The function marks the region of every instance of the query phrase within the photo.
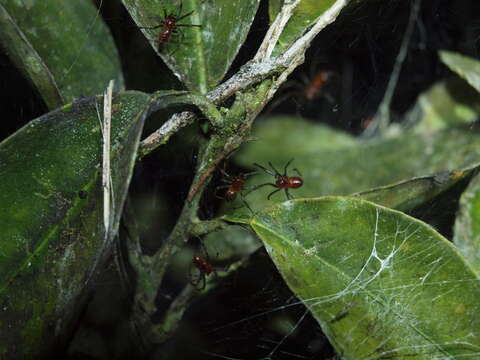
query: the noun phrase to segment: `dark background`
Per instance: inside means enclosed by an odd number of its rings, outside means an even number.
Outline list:
[[[316,122],[322,122],[354,134],[360,134],[375,113],[382,99],[409,18],[411,1],[402,0],[364,1],[346,10],[336,22],[320,33],[308,51],[305,63],[292,74],[289,85],[278,92],[277,97],[266,110],[270,114],[286,113],[302,116]],[[295,325],[305,312],[304,306],[292,305],[296,301],[263,251],[258,251],[244,268],[225,280],[215,291],[197,301],[186,314],[181,328],[171,341],[150,356],[156,359],[258,359],[266,357],[282,338],[276,324],[282,322]],[[438,49],[451,50],[476,58],[480,58],[480,1],[423,0],[420,11],[392,103],[393,120],[401,121],[403,115],[415,102],[419,94],[435,83],[452,74],[438,59]],[[141,219],[142,239],[146,252],[154,251],[168,234],[180,211],[193,175],[196,155],[196,139],[199,133],[195,125],[173,138],[167,147],[146,157],[136,168],[130,194],[135,211]],[[133,358],[136,344],[125,322],[128,317],[132,292],[123,287],[113,262],[106,267],[91,302],[78,326],[78,331],[68,352],[71,359]],[[119,50],[127,88],[149,92],[161,89],[182,88],[157,56],[118,1],[103,1],[101,13],[111,31]],[[0,103],[1,107],[0,139],[4,139],[29,121],[45,113],[47,108],[36,92],[15,68],[0,48]],[[308,314],[293,332],[273,354],[272,359],[328,359],[336,356],[313,318]],[[249,35],[227,77],[253,56],[268,27],[267,1],[263,1]],[[330,71],[333,75],[318,98],[309,102],[300,92],[318,71]],[[207,194],[202,209],[202,217],[214,217],[221,201]],[[159,303],[165,302],[179,290],[173,281],[167,281],[159,293]],[[168,117],[168,113],[160,113],[146,123],[145,135],[156,129]],[[116,294],[112,304],[112,293]]]

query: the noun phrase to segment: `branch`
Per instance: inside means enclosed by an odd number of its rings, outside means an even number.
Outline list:
[[[319,17],[311,28],[301,37],[281,56],[274,58],[269,58],[262,62],[249,62],[234,76],[207,94],[207,99],[214,103],[218,103],[236,93],[235,102],[226,114],[224,121],[225,126],[213,134],[206,145],[202,146],[197,169],[188,196],[181,214],[172,232],[163,243],[161,249],[155,254],[147,259],[139,261],[149,265],[138,277],[141,279],[135,300],[135,313],[140,314],[141,320],[153,343],[156,336],[161,336],[162,330],[158,334],[149,318],[156,312],[155,298],[157,290],[161,283],[171,256],[187,241],[191,235],[199,230],[197,212],[201,195],[208,181],[216,167],[225,157],[241,145],[249,136],[252,123],[266,104],[292,71],[303,62],[305,53],[314,37],[337,17],[343,7],[347,6],[348,0],[337,0],[334,5]],[[175,131],[184,126],[186,120],[180,121],[175,115],[159,131],[163,129],[153,142],[151,139],[153,134],[143,141],[141,150],[144,155],[151,151]],[[181,319],[182,308],[188,303],[189,293],[187,289],[172,307],[172,319]],[[280,76],[274,80],[266,78],[281,71]],[[238,92],[251,86],[261,81],[259,85],[244,92]],[[269,51],[267,46],[265,54]],[[148,324],[151,328],[148,332]],[[271,34],[272,38],[277,35]]]
[[[277,43],[280,36],[289,20],[293,14],[295,8],[300,2],[300,0],[286,0],[282,7],[280,13],[276,16],[275,20],[271,25],[258,51],[254,58],[255,61],[264,61],[265,59],[269,59]]]
[[[253,61],[246,64],[231,78],[218,86],[206,95],[207,99],[215,104],[219,104],[237,92],[246,89],[276,73],[283,72],[282,81],[278,81],[270,93],[269,100],[295,67],[302,63],[304,54],[313,39],[321,30],[334,21],[342,9],[348,4],[349,0],[339,0],[316,20],[314,26],[303,36],[296,41],[282,56],[273,59],[269,57],[274,49],[272,43],[276,43],[280,35],[279,30],[283,29],[299,0],[295,0],[290,3],[286,3],[272,25],[275,29],[267,33],[266,39],[270,38],[269,42],[264,41]],[[167,142],[172,135],[182,128],[192,123],[195,115],[191,112],[183,112],[175,115],[157,130],[141,142],[139,150],[139,158],[141,158]],[[258,62],[258,58],[264,61]]]
[[[399,52],[395,60],[394,67],[383,98],[378,110],[374,117],[373,121],[364,132],[363,136],[370,136],[379,131],[380,134],[384,134],[390,123],[390,107],[402,67],[407,55],[411,37],[413,33],[415,21],[417,20],[419,9],[420,11],[421,0],[414,0],[411,6],[410,17],[404,34]]]
[[[187,284],[172,302],[166,312],[162,320],[159,324],[152,325],[153,329],[152,330],[153,337],[157,343],[162,343],[172,336],[179,326],[185,312],[193,301],[198,298],[207,294],[217,286],[221,278],[224,278],[230,275],[239,269],[247,260],[251,254],[248,254],[240,260],[229,265],[227,270],[220,273],[215,276],[210,275],[205,279],[206,283],[204,289],[200,291],[190,284]]]
[[[275,73],[280,72],[286,67],[283,64],[270,60],[260,63],[250,62],[246,64],[233,76],[228,80],[215,88],[206,95],[207,99],[215,104],[219,104],[230,97],[237,92],[245,89],[265,79]],[[157,130],[141,142],[139,149],[139,159],[153,151],[158,147],[167,142],[172,135],[182,128],[192,123],[195,117],[194,112],[183,112],[174,115]]]

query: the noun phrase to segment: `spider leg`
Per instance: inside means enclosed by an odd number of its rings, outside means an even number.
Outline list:
[[[244,196],[246,196],[251,193],[251,192],[256,190],[260,188],[269,185],[267,186],[272,186],[276,188],[278,187],[275,184],[271,183],[265,183],[263,184],[257,185],[250,188],[249,189],[250,191]]]
[[[270,170],[257,163],[254,163],[253,165],[258,167],[265,172],[269,174],[270,175],[275,176],[277,175]]]
[[[219,169],[219,170],[223,176],[227,179],[230,179],[231,177],[224,169],[220,168]]]
[[[249,205],[247,201],[242,197],[242,201],[252,214],[253,215],[255,215],[255,213]]]
[[[295,169],[291,169],[295,172],[301,177],[303,176],[297,168],[293,168]]]
[[[193,9],[192,11],[183,15],[179,16],[176,20],[177,22],[191,15],[194,11]],[[182,5],[182,2],[179,4]],[[179,14],[181,13],[180,11]]]
[[[279,187],[277,190],[275,190],[268,195],[267,198],[269,201],[270,199],[270,197],[274,194],[281,190]]]
[[[247,207],[252,214],[255,215],[255,213],[252,209],[248,203],[245,199],[245,197],[241,191],[240,193],[241,201],[242,201],[244,205],[237,207],[236,207],[232,210],[236,210],[242,208],[243,206]]]
[[[218,195],[218,190],[225,189],[223,188],[227,188],[231,185],[224,185],[216,187],[215,192],[214,190],[214,195],[216,198],[224,200],[225,198],[226,197],[222,197]]]
[[[283,189],[285,190],[285,194],[286,194],[288,200],[294,199],[293,198],[290,194],[288,189],[287,188]]]
[[[149,30],[153,29],[157,29],[164,26],[163,24],[161,24],[151,27],[139,27],[139,29],[151,29]]]
[[[270,161],[268,163],[271,168],[272,168],[275,173],[275,176],[281,175],[280,174]]]
[[[292,162],[294,159],[295,158],[291,158],[287,163],[284,168],[284,172],[283,176],[287,176],[287,171],[288,167]]]
[[[242,176],[246,178],[247,177],[254,175],[257,175],[258,173],[258,171],[252,171],[254,172],[250,172],[242,174]]]
[[[194,24],[176,24],[176,27],[182,26],[191,27],[202,27],[202,25]]]
[[[183,1],[180,1],[177,13],[177,16],[181,16],[183,5]]]
[[[264,110],[263,114],[268,114],[281,104],[286,100],[294,96],[294,95],[298,93],[293,91],[289,91],[285,93],[284,93],[277,98],[276,99],[276,100],[269,103],[267,108]]]

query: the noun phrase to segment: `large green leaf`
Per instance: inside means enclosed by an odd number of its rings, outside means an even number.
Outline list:
[[[144,0],[122,0],[123,3],[138,26],[142,28],[161,26],[156,29],[141,29],[153,47],[171,69],[189,89],[204,93],[215,86],[223,78],[247,35],[259,4],[259,0],[244,0],[236,2],[220,0],[168,0],[164,1]],[[178,27],[178,34],[173,34],[167,44],[159,48],[159,34],[165,31],[160,22],[168,15],[172,14],[177,17],[187,14],[192,11],[194,12],[179,22],[179,24],[188,24],[201,25],[201,27]]]
[[[455,243],[459,250],[465,257],[476,271],[480,274],[480,176],[476,175],[462,195],[460,202],[458,214],[456,221],[455,221],[453,242]]]
[[[0,4],[13,20],[17,33],[13,36],[0,36],[0,40],[7,53],[15,56],[11,56],[12,60],[23,74],[28,74],[48,105],[53,108],[49,93],[44,89],[53,87],[46,82],[54,81],[66,103],[83,95],[91,95],[101,93],[109,80],[114,79],[118,87],[123,87],[123,80],[119,58],[112,38],[106,26],[91,1],[77,0],[62,1],[52,0],[32,1],[0,0]],[[8,20],[2,15],[3,23]],[[38,74],[33,78],[32,73]]]
[[[425,203],[445,191],[452,187],[460,181],[467,179],[480,170],[478,165],[471,168],[463,170],[449,172],[449,171],[439,173],[431,176],[427,176],[410,179],[399,183],[380,187],[368,190],[364,192],[357,193],[353,195],[376,203],[377,204],[405,212],[409,211],[420,205]]]
[[[298,129],[293,131],[291,127],[284,127],[284,122],[274,118],[257,125],[253,134],[258,140],[244,145],[234,158],[239,164],[253,170],[255,162],[267,167],[270,160],[280,173],[289,160],[294,158],[289,171],[289,176],[298,176],[292,169],[297,167],[305,181],[301,188],[289,190],[293,197],[314,197],[331,194],[344,195],[365,191],[375,187],[384,186],[417,177],[428,176],[445,171],[452,171],[469,168],[477,163],[480,155],[480,148],[474,145],[480,141],[480,135],[475,128],[457,128],[422,134],[407,133],[397,137],[371,141],[344,141],[344,134],[335,135],[333,130],[318,126],[317,130],[312,129],[312,125],[300,119],[292,120]],[[271,201],[267,201],[267,195],[276,189],[272,186],[266,186],[247,195],[247,201],[253,209],[260,209],[272,201],[284,200],[285,196],[283,191],[272,196]],[[259,174],[248,179],[246,186],[250,187],[260,184],[275,181],[273,177],[260,171]],[[307,133],[302,137],[296,136],[305,125],[311,135]]]
[[[469,83],[473,87],[480,93],[480,62],[477,60],[460,54],[447,51],[440,51],[439,54],[441,59],[451,70],[455,72]]]
[[[262,211],[251,222],[251,226],[264,242],[267,251],[290,288],[310,310],[339,354],[346,359],[444,359],[477,358],[480,345],[480,319],[477,315],[480,310],[480,282],[472,270],[452,245],[431,227],[405,214],[358,199],[339,197],[327,197],[310,200],[296,200],[282,203]]]
[[[102,113],[103,101],[101,97],[86,98],[36,119],[2,142],[0,148],[0,226],[2,230],[0,237],[0,328],[8,331],[0,331],[0,354],[2,359],[39,358],[55,343],[64,341],[69,336],[73,319],[78,315],[78,311],[96,268],[110,252],[133,167],[145,115],[150,102],[150,96],[137,91],[117,94],[113,99],[111,135],[111,166],[114,201],[110,221],[112,231],[106,237],[104,228],[102,175],[101,171],[102,137],[97,110]]]

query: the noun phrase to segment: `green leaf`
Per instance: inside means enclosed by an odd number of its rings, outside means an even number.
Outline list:
[[[178,24],[188,24],[201,25],[201,27],[177,27],[178,33],[173,35],[167,43],[159,49],[159,34],[165,30],[162,26],[156,29],[142,29],[149,42],[169,67],[189,89],[203,93],[216,86],[226,73],[246,37],[258,7],[260,0],[244,0],[237,2],[218,0],[168,0],[160,2],[151,0],[122,0],[123,3],[138,26],[142,28],[149,28],[160,25],[166,14],[172,14],[177,17],[193,12],[192,14],[181,20]]]
[[[113,212],[110,221],[112,231],[106,238],[103,220],[103,193],[101,167],[102,149],[102,138],[97,110],[103,108],[103,97],[86,98],[36,119],[5,140],[0,145],[0,226],[2,230],[0,237],[0,328],[10,330],[0,332],[3,359],[41,358],[54,343],[63,343],[71,333],[71,326],[92,283],[96,269],[110,253],[133,168],[144,119],[150,100],[148,95],[137,92],[127,92],[115,95],[112,107],[111,146],[111,163],[113,191]]]
[[[312,25],[317,18],[335,3],[335,0],[327,0],[323,1],[313,0],[302,0],[296,8],[294,14],[290,19],[281,35],[272,55],[275,56],[283,52],[306,31],[309,26]],[[270,9],[269,13],[271,22],[273,22],[276,16],[281,8],[277,0],[274,1],[270,0]]]
[[[8,53],[9,57],[22,73],[25,78],[29,80],[43,98],[44,101],[48,108],[53,109],[59,107],[63,104],[63,100],[56,83],[46,64],[42,60],[40,56],[35,50],[26,38],[2,5],[0,5],[0,26],[2,30],[0,33],[0,42]]]
[[[377,204],[405,212],[407,212],[424,203],[432,199],[441,193],[449,189],[460,181],[469,177],[480,168],[476,166],[471,168],[463,170],[450,172],[448,171],[439,173],[435,175],[415,178],[391,185],[376,188],[363,192],[358,193],[351,195],[374,202]]]
[[[242,259],[250,255],[260,248],[261,244],[257,237],[250,231],[240,226],[231,226],[227,229],[210,233],[202,239],[205,249],[213,261],[220,263],[232,263],[233,261]]]
[[[327,197],[318,199],[289,201],[269,208],[257,215],[251,222],[251,226],[264,242],[267,251],[290,288],[310,310],[337,351],[345,359],[435,359],[476,358],[480,344],[480,319],[477,315],[479,311],[480,283],[472,270],[452,245],[432,228],[424,223],[397,211],[388,209],[363,200],[341,197]]]
[[[419,96],[417,101],[406,117],[408,122],[415,124],[415,131],[421,133],[429,133],[458,125],[472,123],[477,119],[480,113],[480,100],[477,92],[463,80],[455,77],[436,84]]]
[[[5,34],[0,37],[3,46],[21,72],[29,76],[51,109],[59,102],[51,100],[55,84],[64,100],[68,102],[83,95],[91,95],[101,93],[109,80],[114,79],[119,88],[123,87],[123,79],[120,63],[113,40],[106,26],[103,22],[97,10],[91,1],[64,1],[50,0],[34,1],[0,0],[0,4],[4,7],[1,18],[2,29],[7,22],[10,35]],[[9,16],[15,23],[9,23],[4,12],[8,12]],[[16,34],[11,30],[12,26],[16,26]]]
[[[350,145],[342,140],[338,141],[334,131],[319,126],[316,132],[311,124],[297,118],[296,124],[300,133],[303,126],[307,127],[309,133],[297,138],[291,128],[283,129],[283,123],[273,119],[264,122],[256,128],[253,134],[258,140],[244,145],[235,157],[237,163],[251,171],[255,162],[267,167],[270,160],[280,173],[290,159],[294,159],[289,168],[288,175],[298,176],[292,169],[297,168],[302,175],[304,183],[301,188],[289,190],[294,198],[308,198],[326,195],[346,195],[396,183],[417,177],[426,176],[442,172],[469,168],[477,163],[480,155],[480,149],[474,145],[480,142],[480,133],[471,127],[453,128],[428,134],[405,133],[398,137],[369,141],[355,141]],[[286,197],[282,190],[271,197],[271,201],[267,200],[267,195],[276,189],[272,186],[266,186],[246,196],[246,200],[255,211],[274,201],[283,201]],[[260,184],[274,182],[274,177],[259,170],[259,174],[248,179],[245,187],[253,187]],[[236,201],[232,205],[237,208],[241,203]],[[270,139],[269,133],[277,134]],[[319,135],[323,130],[325,135]],[[343,138],[341,131],[338,135]]]
[[[458,215],[455,222],[454,229],[454,234],[453,241],[465,258],[470,263],[477,273],[480,273],[480,179],[479,175],[476,175],[462,195],[460,201]]]
[[[446,51],[440,51],[439,55],[444,64],[448,66],[451,70],[455,72],[464,79],[473,87],[480,93],[480,62],[477,60],[457,53]]]
[[[277,115],[266,119],[262,119],[255,123],[254,127],[253,136],[254,141],[245,145],[239,153],[238,157],[243,164],[248,165],[247,157],[257,162],[264,163],[277,159],[279,154],[290,154],[295,157],[299,154],[311,154],[317,152],[332,150],[354,145],[361,142],[345,132],[336,130],[327,126],[311,122],[300,117],[285,115]],[[289,161],[288,155],[282,159]]]

